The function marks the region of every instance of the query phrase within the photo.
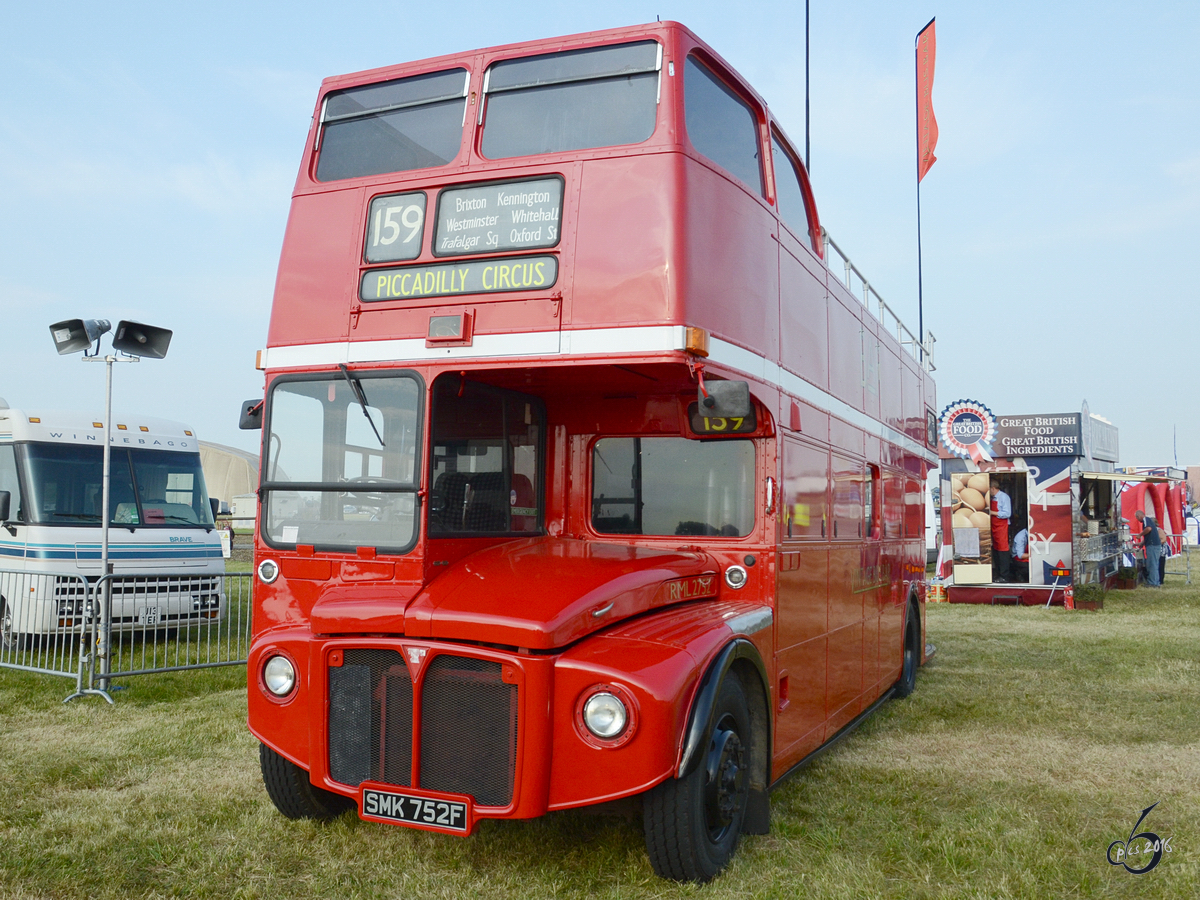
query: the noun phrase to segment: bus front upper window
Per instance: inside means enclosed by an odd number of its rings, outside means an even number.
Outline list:
[[[488,71],[482,152],[485,157],[496,159],[644,142],[653,134],[656,120],[662,48],[653,40],[505,60],[492,65]]]
[[[616,437],[598,440],[593,449],[592,526],[597,532],[606,534],[683,535],[735,538],[747,536],[754,526],[754,446],[750,440],[700,441],[680,437]]]
[[[431,168],[447,164],[457,156],[461,145],[468,76],[465,68],[442,71],[329,93],[324,106],[317,172],[318,180],[324,182],[356,177]]]

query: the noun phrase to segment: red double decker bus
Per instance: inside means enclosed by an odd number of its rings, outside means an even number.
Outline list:
[[[678,23],[656,24],[458,54],[325,80],[293,195],[267,340],[265,398],[243,406],[243,426],[263,428],[249,715],[269,796],[287,817],[326,817],[355,806],[363,819],[467,835],[481,818],[518,818],[637,797],[653,868],[670,879],[708,880],[723,868],[742,834],[768,831],[770,788],[890,695],[910,693],[924,655],[924,478],[933,464],[934,385],[922,365],[828,272],[812,192],[797,153],[759,96],[711,49]]]

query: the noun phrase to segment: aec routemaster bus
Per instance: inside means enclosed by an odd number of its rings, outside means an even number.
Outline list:
[[[324,81],[291,202],[265,351],[265,399],[243,405],[243,425],[264,428],[248,714],[269,796],[287,817],[328,817],[353,806],[368,820],[468,835],[481,818],[518,818],[637,797],[651,862],[664,877],[707,881],[723,868],[742,834],[768,831],[770,788],[890,694],[911,692],[924,652],[923,480],[933,463],[934,385],[921,365],[831,276],[823,260],[813,196],[798,155],[760,97],[710,48],[678,23],[655,24],[443,56]]]

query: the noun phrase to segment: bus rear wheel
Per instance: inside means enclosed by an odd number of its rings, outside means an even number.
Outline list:
[[[680,779],[669,779],[648,792],[643,802],[643,821],[646,846],[653,868],[659,876],[680,881],[708,882],[723,870],[735,852],[746,812],[749,794],[751,733],[749,706],[737,677],[728,677],[719,690],[706,755],[692,772]]]
[[[355,806],[354,800],[312,785],[307,771],[283,757],[265,745],[260,745],[260,764],[263,780],[268,794],[279,812],[291,819],[330,819]]]
[[[916,608],[910,605],[906,624],[903,651],[901,676],[896,686],[896,695],[903,698],[911,695],[915,691],[917,673],[920,657],[920,630],[918,616]]]

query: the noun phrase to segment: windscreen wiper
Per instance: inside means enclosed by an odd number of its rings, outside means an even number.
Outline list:
[[[381,447],[386,446],[374,422],[367,409],[368,402],[360,383],[349,371],[345,364],[338,364],[338,366],[348,384],[350,385],[358,403],[379,442]]]

